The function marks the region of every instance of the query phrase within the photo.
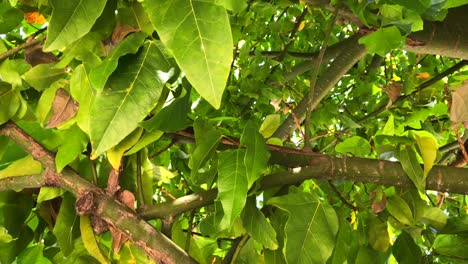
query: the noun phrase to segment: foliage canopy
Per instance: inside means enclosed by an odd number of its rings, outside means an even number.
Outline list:
[[[468,19],[467,0],[302,1],[172,0],[72,0],[0,0],[0,263],[427,263],[465,263],[468,259],[468,215],[466,151],[468,112]]]

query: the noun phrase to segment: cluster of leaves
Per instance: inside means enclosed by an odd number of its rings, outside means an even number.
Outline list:
[[[313,8],[314,0],[297,3],[288,1],[186,0],[133,1],[129,0],[0,0],[0,28],[0,55],[22,45],[26,47],[10,54],[0,62],[0,124],[13,120],[18,126],[55,154],[55,171],[60,172],[69,165],[87,180],[102,188],[107,186],[110,175],[121,170],[119,188],[135,194],[137,211],[199,263],[219,263],[223,259],[246,263],[362,263],[396,261],[403,263],[465,261],[468,257],[464,243],[468,238],[467,200],[461,195],[447,195],[425,190],[426,179],[434,164],[450,160],[438,148],[457,140],[451,121],[464,123],[466,92],[457,89],[450,117],[447,102],[449,87],[458,88],[468,77],[467,68],[425,86],[428,80],[458,65],[461,60],[402,52],[407,35],[423,29],[427,21],[444,21],[450,9],[467,4],[460,0],[434,1],[337,1]],[[130,242],[115,246],[115,233],[93,234],[93,223],[88,216],[78,216],[75,210],[75,197],[59,188],[43,187],[35,189],[0,191],[0,263],[35,263],[130,262],[147,263],[151,261],[145,252]],[[296,148],[304,147],[324,154],[398,160],[417,189],[403,189],[359,182],[333,182],[308,180],[297,186],[263,189],[261,182],[265,175],[293,171],[286,154],[282,164],[271,163],[268,143]],[[345,43],[364,30],[372,33],[359,39],[369,53],[350,67],[310,116],[283,140],[272,136],[293,109],[308,95],[311,81],[309,72],[326,37],[330,36],[319,78],[346,47]],[[39,174],[48,170],[6,136],[0,136],[0,179]],[[151,211],[160,204],[191,194],[202,194],[215,189],[216,195],[207,206],[153,217]],[[324,31],[334,21],[334,12],[340,18],[329,33]],[[42,34],[48,34],[41,44]]]

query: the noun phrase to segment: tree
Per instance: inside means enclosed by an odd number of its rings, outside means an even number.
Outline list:
[[[468,60],[467,3],[462,0],[430,1],[298,1],[93,0],[71,1],[49,0],[0,0],[0,142],[0,263],[152,263],[385,263],[463,263],[467,261],[468,206],[464,194],[468,193],[466,141]]]

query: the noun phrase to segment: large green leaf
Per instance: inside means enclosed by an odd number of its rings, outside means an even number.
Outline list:
[[[361,38],[359,41],[360,44],[364,44],[369,53],[375,53],[381,56],[384,56],[393,49],[402,47],[404,43],[405,38],[401,34],[399,30],[396,26],[389,26],[391,27],[382,28],[376,31],[371,34]]]
[[[191,120],[188,120],[187,116],[190,111],[191,104],[190,99],[190,91],[185,91],[185,95],[181,97],[177,98],[169,105],[163,108],[153,117],[149,120],[142,122],[140,125],[144,128],[149,131],[156,131],[158,130],[168,132],[175,132],[181,130],[185,128],[191,124]]]
[[[348,138],[342,142],[338,143],[335,148],[336,151],[340,153],[345,154],[349,153],[353,155],[361,157],[365,156],[369,154],[371,150],[371,147],[368,141],[368,140],[358,136],[355,136]]]
[[[13,89],[10,87],[12,86],[7,83],[3,82],[0,82],[0,124],[2,124],[6,122],[15,115],[19,108],[21,103],[20,98],[17,92]]]
[[[249,199],[242,213],[242,221],[245,228],[251,237],[266,248],[274,250],[278,248],[278,243],[276,239],[276,233],[272,226],[267,220],[264,215],[255,205],[255,199]]]
[[[416,152],[412,146],[405,145],[401,145],[398,154],[398,158],[401,164],[403,169],[419,191],[424,192],[425,188],[425,184],[424,173],[423,169],[421,167],[417,158]]]
[[[21,22],[23,19],[23,12],[20,10],[16,8],[11,7],[9,3],[8,3],[2,2],[4,3],[0,3],[0,34],[4,34],[9,32],[21,24]]]
[[[22,75],[23,79],[30,85],[37,90],[41,91],[48,88],[54,82],[61,79],[65,74],[65,68],[59,68],[55,67],[51,64],[39,64]]]
[[[241,144],[247,148],[246,153],[244,160],[245,165],[247,170],[248,182],[249,187],[260,177],[262,172],[266,169],[270,154],[267,150],[265,140],[258,130],[253,124],[253,122],[248,122],[243,132],[241,139]]]
[[[143,6],[149,15],[151,22],[164,43],[173,53],[178,64],[198,93],[214,107],[219,109],[221,102],[222,96],[230,70],[230,66],[233,56],[233,42],[227,13],[225,9],[211,1],[191,0],[161,0],[159,1],[144,1]]]
[[[44,51],[50,51],[64,48],[64,47],[80,38],[90,31],[91,28],[102,12],[106,4],[106,0],[75,0],[71,1],[53,0],[49,0],[53,8],[52,16],[48,28],[48,35],[44,47]]]
[[[408,205],[405,200],[398,196],[393,196],[389,198],[388,197],[386,208],[390,214],[403,224],[408,225],[412,225],[414,221],[413,213]]]
[[[245,152],[239,149],[237,150],[231,150],[223,152],[219,154],[218,177],[218,198],[221,202],[224,214],[220,224],[221,229],[229,229],[243,210],[246,200],[248,188],[248,182],[246,170],[244,163]]]
[[[196,120],[194,123],[194,127],[196,143],[197,144],[195,149],[190,157],[189,164],[190,169],[191,167],[191,177],[192,181],[197,182],[200,180],[199,174],[199,170],[207,161],[211,156],[216,149],[222,136],[220,132],[211,126],[207,122],[200,120]]]
[[[77,124],[83,131],[89,135],[89,115],[95,95],[90,83],[89,78],[89,73],[86,69],[83,64],[81,64],[75,68],[70,80],[70,92],[72,96],[79,104],[79,108],[77,113],[75,117]]]
[[[64,256],[68,256],[74,249],[74,240],[77,236],[78,226],[78,217],[74,208],[75,200],[73,196],[69,193],[65,193],[63,200],[60,207],[59,213],[57,217],[56,223],[53,230],[53,233],[57,239],[58,246],[59,246]]]
[[[108,82],[108,88],[97,94],[90,112],[90,133],[91,143],[93,147],[93,158],[116,145],[128,135],[137,127],[139,122],[145,118],[156,105],[162,92],[165,82],[171,77],[170,73],[172,68],[171,64],[168,60],[157,42],[147,42],[136,56],[127,56],[121,59],[121,65],[111,77]]]
[[[400,264],[405,264],[420,263],[422,255],[421,250],[410,235],[406,232],[402,232],[398,237],[395,242],[392,248],[392,252],[393,254]]]
[[[323,201],[311,193],[300,192],[294,193],[279,197],[275,197],[269,200],[268,203],[288,212],[289,217],[285,227],[285,247],[284,252],[288,263],[325,263],[331,255],[335,246],[335,237],[338,231],[339,225],[338,218],[334,209]]]
[[[125,55],[130,53],[132,54],[136,53],[143,43],[146,37],[146,34],[139,32],[127,37],[114,48],[106,59],[103,60],[101,64],[92,69],[89,76],[92,86],[99,91],[103,89],[109,77],[114,71],[117,67],[119,58]]]
[[[88,140],[85,133],[75,125],[66,130],[60,132],[60,136],[65,139],[63,141],[64,143],[59,147],[55,157],[55,161],[57,170],[59,172],[67,165],[79,156],[86,147]]]
[[[443,234],[437,236],[433,244],[433,248],[438,254],[453,257],[464,259],[468,259],[468,235],[464,234],[453,234],[455,235],[449,234]]]

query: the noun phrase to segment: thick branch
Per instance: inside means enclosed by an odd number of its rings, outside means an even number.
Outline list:
[[[296,125],[294,118],[295,116],[300,122],[304,121],[307,109],[311,111],[315,109],[322,100],[331,90],[340,79],[345,74],[350,70],[355,63],[365,56],[366,52],[365,48],[357,42],[359,35],[357,35],[352,37],[348,43],[347,47],[343,47],[344,49],[325,71],[317,82],[316,87],[313,94],[308,94],[305,96],[294,110],[292,115],[289,115],[283,123],[272,136],[283,140],[296,129]],[[312,101],[308,99],[312,97]]]
[[[424,30],[415,32],[409,35],[408,39],[413,40],[406,43],[408,44],[404,49],[411,52],[427,54],[432,54],[468,60],[468,33],[466,25],[468,25],[468,5],[450,9],[445,20],[441,22],[434,22],[424,21]],[[410,45],[415,42],[419,44]]]
[[[91,197],[91,208],[96,209],[91,212],[101,218],[127,235],[130,240],[140,247],[151,257],[160,263],[195,263],[195,261],[173,242],[135,214],[131,209],[118,202],[115,198],[108,195],[103,191],[91,183],[80,177],[75,171],[68,167],[63,170],[60,174],[55,171],[56,168],[53,154],[45,149],[36,141],[15,124],[11,122],[8,122],[0,127],[0,132],[11,139],[40,162],[45,167],[46,183],[48,185],[61,187],[77,196],[78,200],[84,196]]]
[[[302,168],[298,170],[277,173],[265,176],[260,183],[261,190],[288,185],[297,184],[309,179],[324,180],[341,180],[357,182],[372,183],[390,186],[396,186],[404,188],[415,188],[412,182],[401,167],[400,163],[396,162],[350,157],[337,157],[271,145],[269,147],[271,154],[270,163],[282,165],[291,168]],[[165,218],[172,218],[182,213],[186,212],[212,204],[217,196],[217,188],[199,193],[188,195],[175,200],[146,207],[140,211],[142,217],[146,219]],[[426,189],[453,193],[468,194],[468,178],[466,177],[467,169],[443,166],[435,166],[430,172],[426,181]]]

